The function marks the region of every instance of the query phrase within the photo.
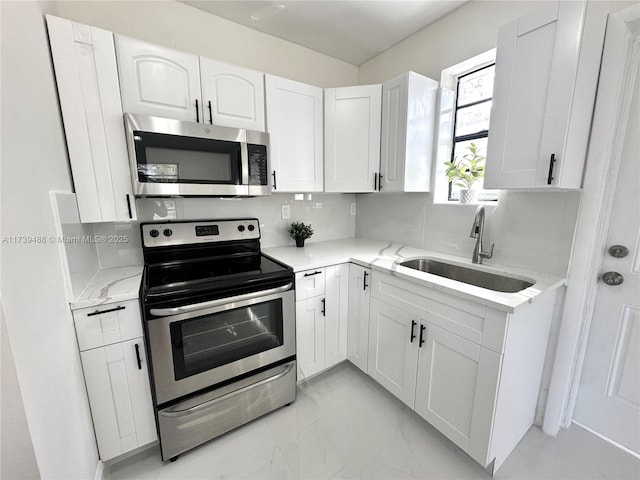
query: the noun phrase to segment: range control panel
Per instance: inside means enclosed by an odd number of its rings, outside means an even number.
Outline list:
[[[141,224],[142,240],[143,246],[147,248],[217,242],[240,240],[260,239],[259,219],[249,218],[247,219],[213,220],[145,223]]]

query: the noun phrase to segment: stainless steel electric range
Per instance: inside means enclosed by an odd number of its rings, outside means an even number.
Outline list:
[[[140,295],[147,349],[149,353],[152,393],[163,460],[174,460],[179,454],[296,399],[294,275],[292,269],[262,254],[260,248],[260,230],[257,218],[244,219],[142,223],[141,230],[145,265]]]

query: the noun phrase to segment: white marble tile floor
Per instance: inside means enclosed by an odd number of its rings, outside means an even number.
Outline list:
[[[483,469],[416,414],[349,363],[345,363],[299,386],[296,402],[180,456],[176,462],[162,464],[157,446],[111,466],[109,479],[326,479],[333,478],[356,479],[491,479]],[[581,479],[640,479],[640,461],[574,425],[555,438],[546,436],[536,426],[532,428],[493,478],[499,479]]]

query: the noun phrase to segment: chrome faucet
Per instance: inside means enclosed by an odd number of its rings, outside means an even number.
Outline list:
[[[488,252],[483,251],[483,245],[482,245],[484,229],[485,213],[484,206],[480,205],[477,209],[470,234],[470,237],[477,239],[472,256],[472,263],[477,264],[481,264],[483,258],[492,258],[495,244],[493,242],[491,245],[490,251]]]

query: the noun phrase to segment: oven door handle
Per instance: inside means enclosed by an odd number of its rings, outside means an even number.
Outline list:
[[[150,314],[156,316],[168,316],[186,313],[227,304],[239,302],[263,296],[280,293],[289,290],[294,286],[292,282],[283,286],[261,291],[244,294],[231,297],[227,297],[210,301],[176,307],[170,308],[154,308],[150,309]]]

